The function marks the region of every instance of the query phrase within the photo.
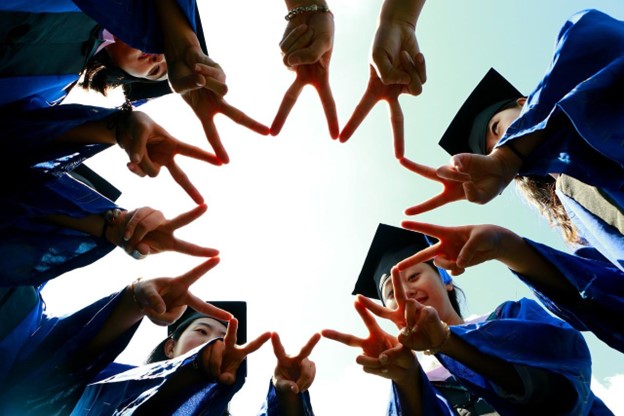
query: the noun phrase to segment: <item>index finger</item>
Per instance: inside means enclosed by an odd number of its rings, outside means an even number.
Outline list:
[[[314,348],[320,340],[321,336],[319,333],[315,333],[302,348],[296,358],[301,360],[302,359],[308,357],[312,352]]]
[[[265,332],[253,340],[244,345],[242,350],[246,356],[256,351],[263,345],[271,338],[271,332]]]
[[[192,198],[195,203],[199,204],[203,204],[204,199],[199,191],[192,183],[188,177],[178,165],[172,160],[169,164],[166,165],[166,166],[175,182],[179,184],[184,191]]]
[[[285,93],[277,113],[270,128],[270,133],[273,137],[279,134],[290,112],[294,106],[303,88],[304,84],[298,79],[296,79],[287,90]]]
[[[219,255],[219,251],[216,249],[207,247],[199,246],[199,245],[175,238],[171,250],[180,253],[198,257],[214,257]]]
[[[340,133],[337,113],[335,101],[327,78],[323,83],[317,87],[317,89],[327,121],[330,134],[332,139],[337,139]]]
[[[263,135],[268,135],[270,131],[269,127],[255,120],[240,110],[229,104],[223,101],[222,113],[228,117],[233,121],[238,124],[244,126],[257,133]]]
[[[396,265],[399,271],[403,271],[415,265],[431,259],[437,255],[439,243],[435,245],[422,250],[415,254],[403,260]]]
[[[404,213],[409,216],[413,215],[417,215],[435,209],[444,205],[451,202],[444,192],[443,192],[421,203],[405,209]]]
[[[381,329],[378,324],[373,315],[360,303],[356,302],[355,305],[356,310],[361,317],[364,323],[369,330],[370,333],[375,333],[380,331]]]
[[[361,304],[369,310],[374,314],[382,318],[391,319],[393,311],[386,307],[377,303],[371,299],[362,295],[358,294],[356,297],[356,301]]]
[[[225,149],[222,143],[216,127],[214,123],[213,116],[209,115],[200,115],[198,112],[198,117],[199,117],[203,127],[206,136],[208,141],[214,150],[217,157],[221,163],[226,164],[229,162],[229,158]]]
[[[200,298],[193,294],[189,292],[187,295],[187,305],[192,308],[199,312],[212,317],[222,320],[227,321],[232,318],[232,314],[224,310],[204,301]]]
[[[204,262],[187,272],[175,278],[176,282],[185,286],[189,287],[205,274],[219,263],[220,259],[219,257],[213,257],[208,260]]]
[[[169,228],[176,230],[189,224],[197,219],[207,211],[207,204],[201,204],[186,212],[179,215],[168,221]]]
[[[402,221],[401,226],[406,229],[422,233],[436,238],[439,240],[447,236],[449,232],[449,228],[438,225],[427,223],[412,221]],[[438,243],[432,247],[439,245]]]
[[[188,144],[189,143],[180,142],[177,147],[176,153],[184,156],[192,158],[197,160],[201,160],[217,166],[221,165],[222,163],[216,156],[198,147]]]
[[[388,101],[390,112],[390,117],[393,134],[394,141],[395,157],[400,160],[404,154],[404,117],[398,98],[393,99]]]
[[[440,177],[438,177],[436,169],[431,167],[414,162],[404,157],[399,159],[400,164],[409,170],[422,176],[428,179],[440,182]]]
[[[343,143],[347,141],[353,134],[371,110],[379,100],[379,98],[375,96],[374,92],[367,89],[361,99],[347,123],[343,128],[339,135],[339,140]]]
[[[322,336],[344,344],[351,347],[360,347],[364,344],[364,339],[352,335],[329,329],[325,329],[320,332]]]
[[[275,356],[280,361],[288,357],[279,336],[277,332],[273,332],[271,335],[271,340]]]
[[[227,349],[233,348],[235,346],[237,339],[238,320],[232,317],[228,321],[226,332],[223,341]]]
[[[400,272],[399,268],[395,266],[391,270],[391,276],[394,293],[395,298],[399,308],[403,308],[405,304],[407,298],[404,285],[401,279]]]

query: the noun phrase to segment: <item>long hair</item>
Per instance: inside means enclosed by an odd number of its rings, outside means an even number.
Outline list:
[[[564,207],[555,192],[556,180],[550,176],[517,176],[515,180],[518,188],[530,203],[535,206],[538,210],[548,221],[551,226],[560,228],[563,236],[564,240],[571,244],[577,244],[586,245],[586,243],[579,235],[577,229],[570,219]]]
[[[114,64],[108,53],[103,49],[91,58],[90,58],[82,72],[84,76],[82,81],[79,85],[86,90],[94,90],[106,96],[108,91],[116,87],[139,81],[146,81],[130,75]]]

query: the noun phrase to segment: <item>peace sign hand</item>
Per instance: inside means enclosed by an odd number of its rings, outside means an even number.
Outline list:
[[[230,313],[207,303],[189,292],[189,287],[220,262],[218,257],[213,257],[183,275],[173,278],[158,278],[136,282],[132,287],[134,297],[146,316],[157,325],[167,325],[172,323],[182,316],[188,305],[199,312],[224,320],[228,320],[232,317]]]
[[[401,225],[405,228],[432,236],[440,240],[436,244],[427,248],[400,262],[397,266],[400,270],[404,270],[416,264],[435,258],[434,262],[437,266],[448,270],[455,276],[463,273],[465,268],[479,264],[486,261],[499,258],[504,247],[503,240],[506,235],[513,234],[508,229],[492,225],[473,225],[454,227],[445,227],[437,225],[408,221],[404,221]]]
[[[322,336],[336,341],[352,347],[360,347],[365,356],[373,357],[377,357],[383,352],[397,345],[398,343],[397,339],[384,331],[383,331],[374,318],[363,305],[356,301],[354,305],[369,331],[368,337],[364,338],[360,338],[353,335],[344,333],[329,329],[321,331]]]
[[[405,304],[407,297],[400,275],[399,269],[396,267],[391,268],[391,276],[393,288],[393,298],[397,305],[397,309],[392,309],[381,305],[371,299],[361,295],[357,295],[356,302],[364,307],[377,316],[387,319],[393,322],[399,329],[405,326]]]
[[[393,133],[395,156],[398,160],[404,156],[404,116],[398,98],[400,94],[406,91],[407,87],[401,84],[396,84],[384,85],[371,64],[368,86],[360,101],[356,107],[351,117],[340,133],[340,141],[344,143],[349,139],[378,101],[385,100],[388,102]]]
[[[401,344],[413,350],[422,351],[439,347],[445,343],[448,335],[445,325],[440,319],[436,309],[430,306],[426,306],[413,299],[409,299],[406,304],[406,314],[405,314],[407,326],[400,332],[398,339]]]
[[[339,127],[336,106],[329,83],[329,68],[333,46],[334,27],[333,16],[329,13],[317,12],[299,14],[289,21],[280,45],[284,56],[283,60],[285,65],[296,72],[295,80],[285,93],[270,130],[271,135],[275,136],[280,132],[290,112],[294,106],[301,92],[306,85],[312,85],[318,92],[325,114],[331,138],[336,139],[339,134]]]
[[[210,257],[218,255],[218,250],[197,245],[177,238],[173,235],[176,230],[194,221],[207,211],[207,206],[203,204],[170,220],[165,219],[164,215],[159,211],[149,207],[140,208],[130,212],[121,211],[115,220],[113,225],[107,228],[106,236],[107,240],[123,248],[135,258],[143,258],[149,254],[155,254],[165,251],[173,251],[194,256],[205,257]]]
[[[200,160],[216,165],[222,164],[215,156],[199,148],[182,142],[172,136],[163,128],[144,113],[137,111],[132,111],[124,124],[119,137],[119,143],[131,159],[127,165],[128,169],[135,174],[142,177],[146,176],[155,177],[159,174],[161,167],[167,168],[173,178],[187,193],[198,204],[203,203],[204,199],[183,171],[176,163],[174,158],[177,154]]]
[[[271,334],[271,339],[275,355],[277,359],[277,365],[274,372],[273,379],[273,384],[278,392],[287,392],[295,394],[301,393],[309,389],[313,382],[315,377],[316,369],[314,362],[308,358],[314,348],[322,336],[317,333],[312,336],[296,356],[287,355],[278,334],[275,332]]]
[[[242,362],[248,355],[256,351],[271,338],[271,332],[265,332],[252,341],[240,346],[236,344],[237,339],[236,335],[238,327],[238,320],[232,317],[229,321],[225,336],[223,341],[216,341],[203,350],[202,355],[202,363],[206,373],[212,375],[220,382],[229,385],[233,384],[236,380],[236,373]]]

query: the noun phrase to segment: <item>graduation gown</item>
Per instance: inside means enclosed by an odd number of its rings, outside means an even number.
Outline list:
[[[587,346],[581,334],[562,321],[552,317],[534,301],[524,298],[518,301],[508,301],[499,306],[496,310],[485,322],[452,326],[451,331],[458,336],[484,353],[511,363],[515,366],[524,383],[527,390],[539,395],[539,386],[534,383],[531,368],[542,370],[561,376],[566,382],[566,386],[549,385],[549,393],[553,395],[549,403],[570,407],[550,410],[555,414],[578,415],[612,415],[611,411],[590,391],[591,371],[591,357]],[[531,397],[513,397],[484,377],[443,353],[435,356],[449,372],[465,387],[476,395],[483,398],[501,415],[513,415],[544,414],[545,409],[531,405]],[[427,388],[428,393],[423,400],[423,406],[442,409],[440,399],[433,388]],[[392,401],[398,405],[398,399],[393,389]],[[438,414],[447,414],[438,409]],[[398,415],[399,411],[388,414]]]
[[[279,409],[279,402],[277,396],[277,392],[272,382],[270,382],[267,397],[260,410],[257,416],[278,416],[282,415]],[[303,416],[315,416],[312,408],[309,390],[308,390],[298,395],[303,408]]]
[[[601,256],[595,249],[587,248],[579,251],[574,255],[562,252],[545,245],[525,239],[527,243],[542,256],[550,262],[579,293],[587,303],[581,310],[573,305],[568,305],[552,301],[552,293],[546,293],[530,283],[526,276],[514,272],[519,278],[527,284],[546,307],[552,312],[566,321],[579,331],[591,331],[604,342],[613,348],[624,353],[624,330],[619,323],[624,322],[624,273]]]
[[[544,176],[550,173],[563,173],[601,190],[621,212],[624,207],[624,150],[624,99],[624,23],[596,10],[586,10],[574,14],[563,26],[558,37],[552,62],[537,87],[528,97],[520,116],[508,129],[497,147],[539,130],[544,136],[543,141],[527,156],[519,174]],[[583,234],[590,244],[597,248],[618,267],[624,270],[624,245],[617,243],[617,235],[597,231]],[[583,231],[576,208],[570,204],[565,205],[573,222]],[[602,247],[609,247],[604,252]]]
[[[105,297],[74,313],[60,317],[53,317],[45,313],[45,305],[37,290],[33,287],[24,286],[17,290],[13,290],[8,297],[4,297],[0,309],[5,336],[0,340],[0,353],[3,358],[0,367],[0,415],[42,415],[51,416],[68,414],[78,400],[84,388],[94,376],[107,367],[126,346],[138,327],[137,323],[114,341],[108,348],[96,357],[80,357],[83,349],[99,332],[105,322],[119,302],[122,292]],[[16,319],[12,322],[4,319],[8,314]],[[36,304],[32,309],[22,306]]]
[[[179,369],[192,365],[192,362],[205,346],[201,346],[181,356],[170,360],[153,363],[132,368],[96,382],[89,384],[73,411],[72,416],[130,415],[149,399],[157,394],[162,385]],[[208,380],[192,389],[185,390],[175,403],[174,415],[197,416],[222,416],[232,398],[243,386],[246,374],[245,361],[237,371],[236,381],[232,386]],[[268,415],[277,415],[275,412]]]

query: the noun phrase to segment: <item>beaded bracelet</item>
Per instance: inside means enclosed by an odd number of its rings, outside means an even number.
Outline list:
[[[104,219],[103,227],[102,228],[101,237],[102,239],[106,239],[106,235],[109,226],[114,226],[116,223],[117,218],[121,215],[121,210],[117,209],[111,209],[106,211],[103,215]]]
[[[285,20],[289,21],[297,15],[310,12],[316,12],[331,13],[331,12],[328,6],[314,5],[309,5],[307,6],[303,6],[297,7],[289,11],[287,15],[285,16]]]
[[[435,347],[428,349],[424,351],[424,354],[429,356],[437,354],[446,344],[450,338],[451,332],[449,327],[444,321],[440,321],[443,326],[445,333],[445,334],[444,338],[440,344]]]

